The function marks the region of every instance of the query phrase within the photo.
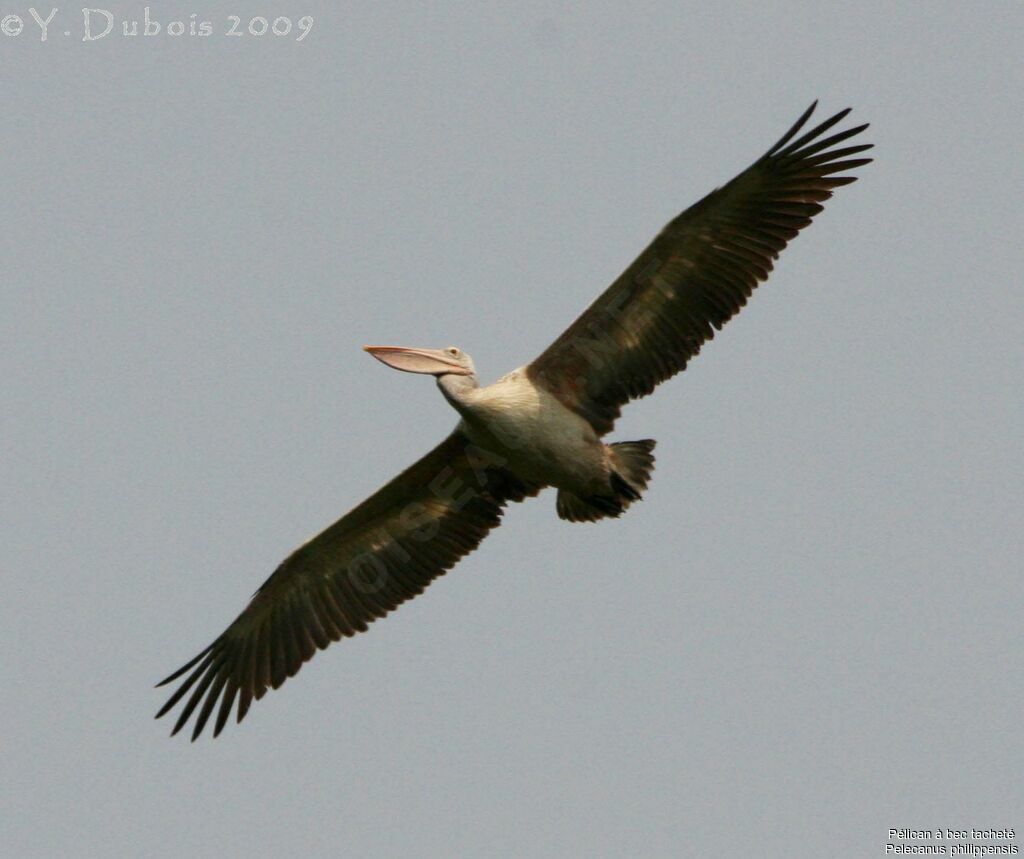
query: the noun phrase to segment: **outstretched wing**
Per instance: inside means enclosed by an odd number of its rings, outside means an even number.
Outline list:
[[[187,675],[157,715],[163,716],[192,689],[172,733],[177,733],[198,709],[192,739],[197,739],[219,700],[214,736],[221,732],[237,696],[237,721],[241,721],[253,701],[295,674],[316,651],[345,636],[351,636],[414,595],[472,551],[499,522],[504,504],[538,493],[540,487],[524,483],[502,467],[499,457],[477,448],[457,429],[441,444],[329,528],[291,554],[264,583],[238,618],[205,650],[158,685],[164,685]]]
[[[870,158],[850,158],[872,145],[837,146],[867,128],[866,124],[826,137],[822,136],[850,112],[842,111],[794,140],[815,109],[815,102],[765,155],[722,188],[718,188],[670,222],[641,255],[562,335],[527,368],[529,376],[586,419],[602,434],[610,431],[623,403],[650,393],[657,384],[684,369],[689,359],[743,306],[757,284],[767,278],[780,251],[818,214],[834,188],[855,181],[855,177],[834,175],[870,163]]]

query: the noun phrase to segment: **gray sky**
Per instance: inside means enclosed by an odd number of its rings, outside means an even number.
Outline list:
[[[1020,3],[778,4],[501,5],[331,4],[310,1],[265,7],[266,16],[314,17],[308,37],[226,37],[232,4],[160,4],[156,21],[211,19],[213,36],[120,37],[121,18],[142,16],[142,5],[108,4],[118,27],[108,38],[83,43],[80,7],[61,7],[44,43],[26,8],[21,36],[0,36],[4,202],[0,208],[4,594],[0,607],[3,843],[13,856],[213,856],[290,854],[467,856],[883,855],[889,827],[1023,826],[1021,609],[1021,122]],[[365,342],[464,347],[487,382],[534,357],[629,263],[666,220],[760,156],[814,98],[872,124],[875,161],[784,254],[772,278],[683,375],[628,409],[613,438],[658,438],[658,464],[648,496],[618,522],[573,527],[556,519],[552,492],[516,508],[477,553],[366,635],[334,645],[216,741],[169,740],[153,684],[216,637],[285,554],[390,478],[449,431],[455,417],[428,379],[389,372],[359,350]]]

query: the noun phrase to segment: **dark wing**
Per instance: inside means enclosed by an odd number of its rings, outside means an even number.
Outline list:
[[[295,674],[316,651],[345,636],[351,636],[414,595],[472,551],[499,522],[504,504],[538,493],[540,487],[524,483],[501,466],[501,459],[473,446],[458,429],[441,444],[336,523],[291,554],[264,583],[238,618],[205,650],[158,685],[163,685],[187,675],[157,715],[162,716],[192,690],[172,733],[177,733],[198,708],[192,739],[198,737],[219,701],[214,737],[222,730],[237,696],[237,721],[241,721],[253,701]]]
[[[689,359],[743,306],[757,284],[767,278],[780,251],[819,213],[834,188],[855,181],[855,177],[833,175],[868,163],[871,159],[850,157],[871,148],[870,144],[842,147],[837,145],[867,128],[866,124],[823,138],[824,133],[849,114],[846,109],[794,140],[816,107],[814,103],[779,142],[750,167],[671,221],[641,255],[560,337],[527,368],[529,376],[586,419],[602,434],[610,431],[623,403],[650,393],[657,384],[684,369]]]

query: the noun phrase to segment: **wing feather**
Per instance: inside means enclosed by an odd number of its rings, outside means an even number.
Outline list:
[[[611,430],[625,402],[649,394],[658,383],[681,371],[707,340],[743,307],[758,283],[767,279],[780,252],[821,210],[835,188],[855,181],[856,177],[834,175],[866,165],[871,158],[851,158],[871,148],[871,144],[838,147],[867,128],[866,124],[823,136],[851,112],[843,110],[798,137],[816,107],[815,102],[765,155],[723,187],[715,190],[669,223],[641,255],[565,332],[526,369],[530,377],[587,420],[602,434]]]
[[[441,444],[329,528],[291,554],[264,583],[238,618],[208,647],[158,685],[179,681],[179,685],[156,716],[161,718],[190,693],[171,733],[177,733],[195,716],[192,739],[197,739],[216,710],[213,735],[221,733],[237,698],[236,720],[241,722],[253,702],[294,675],[318,651],[341,638],[366,629],[368,624],[417,594],[476,547],[491,529],[499,524],[504,505],[540,491],[538,486],[525,483],[494,463],[482,469],[467,438],[457,429]]]

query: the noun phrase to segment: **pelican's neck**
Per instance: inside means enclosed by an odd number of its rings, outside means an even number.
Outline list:
[[[479,387],[479,382],[476,375],[445,374],[437,377],[437,384],[448,402],[462,414],[469,408],[473,394]]]

